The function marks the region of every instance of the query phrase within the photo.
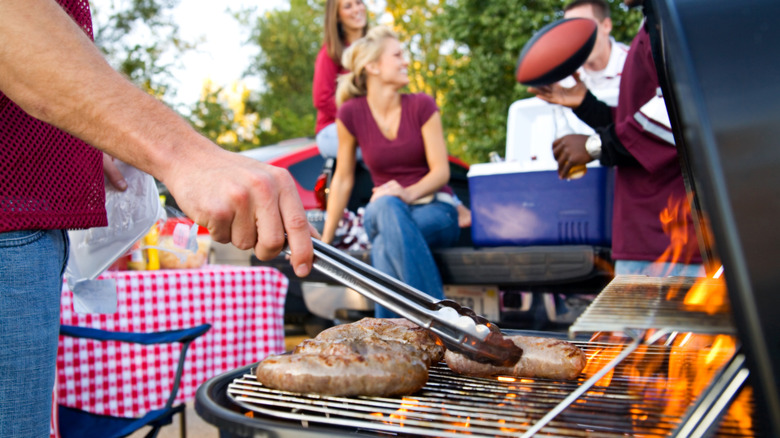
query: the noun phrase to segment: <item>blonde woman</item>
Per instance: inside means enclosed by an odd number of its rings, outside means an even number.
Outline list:
[[[356,145],[360,144],[364,161],[370,171],[374,186],[374,192],[365,212],[364,225],[371,244],[372,266],[434,297],[443,298],[442,282],[429,248],[452,246],[459,237],[458,214],[454,205],[451,189],[446,185],[450,177],[448,158],[439,111],[433,99],[425,94],[403,94],[399,91],[408,84],[407,61],[396,34],[386,27],[379,26],[370,30],[366,36],[353,43],[344,53],[342,64],[350,72],[340,77],[336,95],[339,108],[336,122],[339,141],[336,170],[333,177],[322,238],[324,242],[330,243],[353,188],[356,160]],[[393,313],[377,305],[376,317],[390,317]]]
[[[341,64],[341,58],[346,47],[365,35],[368,29],[365,3],[361,0],[327,0],[326,7],[324,39],[323,45],[316,59],[312,91],[313,103],[317,111],[315,131],[316,135],[316,143],[322,157],[335,157],[338,149],[338,141],[335,122],[337,108],[335,97],[338,76],[347,72]]]

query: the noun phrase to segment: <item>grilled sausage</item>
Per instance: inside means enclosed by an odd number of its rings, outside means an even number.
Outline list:
[[[465,375],[481,377],[501,375],[517,377],[560,379],[574,379],[579,375],[586,365],[586,356],[577,346],[565,341],[551,338],[522,336],[508,336],[512,341],[524,351],[520,359],[513,367],[502,367],[481,363],[471,360],[460,354],[448,350],[445,354],[445,360],[449,368],[456,373]]]
[[[337,355],[321,354],[301,354],[270,356],[258,365],[256,373],[258,379],[264,386],[294,392],[344,396],[360,395],[371,396],[386,396],[412,394],[424,386],[428,377],[428,368],[418,356],[399,351],[393,351],[366,355],[354,354]]]
[[[414,393],[424,386],[428,377],[428,367],[431,363],[438,362],[443,358],[444,348],[439,340],[427,331],[404,319],[385,319],[365,318],[355,323],[340,325],[323,331],[315,339],[303,341],[291,355],[270,356],[258,364],[255,375],[264,386],[295,392],[347,396],[352,395],[381,396],[404,395]]]
[[[386,319],[374,318],[364,318],[354,323],[339,325],[325,330],[318,334],[315,339],[321,341],[328,341],[362,339],[370,336],[389,341],[396,341],[405,343],[422,352],[426,363],[430,365],[440,362],[443,358],[445,349],[438,337],[426,329],[418,326],[405,318]]]

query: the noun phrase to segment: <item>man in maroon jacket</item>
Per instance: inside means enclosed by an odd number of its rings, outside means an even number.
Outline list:
[[[700,252],[688,203],[680,165],[653,58],[646,19],[641,29],[632,42],[623,71],[617,108],[613,111],[593,96],[581,82],[570,88],[553,85],[528,89],[542,99],[572,108],[577,116],[595,129],[597,133],[591,136],[579,135],[564,136],[553,143],[553,153],[558,163],[560,175],[567,175],[571,167],[598,159],[603,166],[614,166],[616,176],[613,221],[613,239],[612,256],[615,261],[616,274],[642,274],[654,276],[681,275],[704,275]],[[628,7],[642,5],[644,0],[623,0]],[[643,10],[646,16],[650,13],[647,3]]]

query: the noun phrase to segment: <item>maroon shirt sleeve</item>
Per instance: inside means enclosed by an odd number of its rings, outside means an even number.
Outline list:
[[[420,126],[423,126],[430,119],[432,115],[440,110],[432,97],[423,93],[417,93],[419,94],[410,95],[413,99],[412,101],[415,107],[414,112],[418,118]]]
[[[317,109],[317,115],[316,132],[335,121],[337,111],[335,97],[338,75],[344,70],[332,60],[328,54],[324,44],[317,56],[315,66],[312,93],[314,107]]]
[[[637,121],[633,115],[654,96],[659,83],[653,58],[647,31],[643,28],[637,35],[632,43],[631,50],[624,69],[623,76],[631,76],[633,84],[642,84],[642,86],[621,86],[620,92],[622,97],[620,103],[615,111],[615,131],[620,141],[634,158],[650,173],[658,172],[670,167],[679,168],[677,151],[675,146],[664,141],[647,132]]]
[[[357,98],[353,98],[343,103],[341,107],[338,110],[337,115],[337,119],[341,121],[344,126],[353,136],[357,138],[358,134],[356,131],[356,125],[358,121],[356,121],[356,116],[360,116]]]

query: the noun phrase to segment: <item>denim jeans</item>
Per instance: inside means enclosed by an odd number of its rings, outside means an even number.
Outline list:
[[[33,230],[0,233],[0,437],[48,437],[52,404],[52,391],[55,379],[60,312],[60,298],[62,287],[62,277],[66,263],[68,247],[67,234],[61,230]]]
[[[336,158],[339,144],[336,123],[329,124],[317,133],[315,139],[320,155],[326,158]],[[358,146],[356,153],[356,158],[358,161],[362,161],[362,153],[360,148]]]
[[[615,275],[646,275],[652,277],[681,276],[692,277],[705,277],[706,273],[703,264],[682,264],[678,263],[674,264],[663,262],[640,261],[626,260],[615,260]]]
[[[419,290],[439,299],[443,299],[443,287],[441,278],[431,252],[430,248],[446,247],[454,245],[458,240],[460,229],[458,225],[456,209],[450,204],[437,201],[420,205],[409,205],[394,196],[383,196],[367,205],[364,217],[364,226],[372,245],[371,250],[372,265],[377,269]],[[377,318],[398,317],[383,306],[375,305],[375,314]]]

